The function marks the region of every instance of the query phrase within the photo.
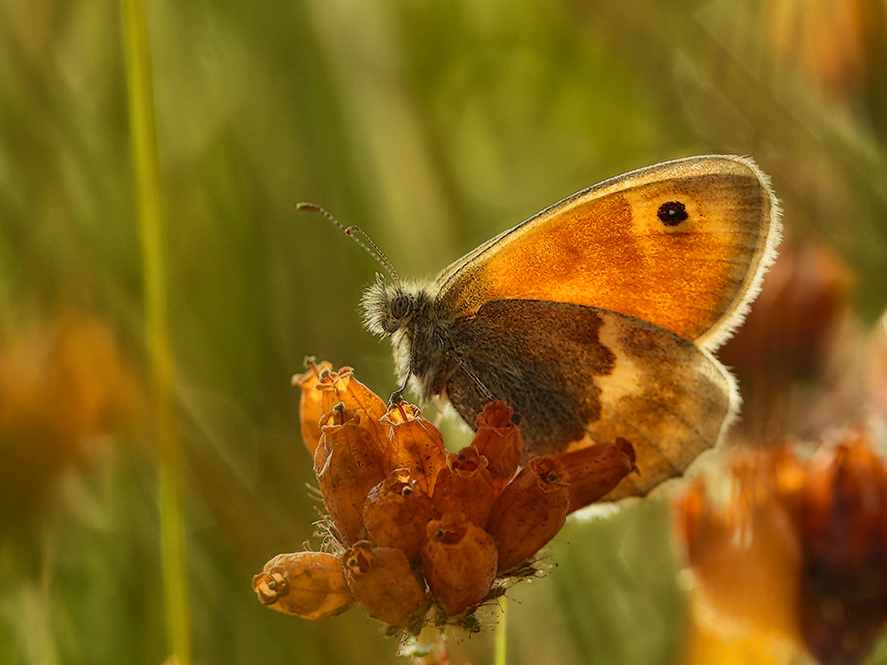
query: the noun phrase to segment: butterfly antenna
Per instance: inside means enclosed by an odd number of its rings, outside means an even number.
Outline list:
[[[346,227],[342,224],[331,214],[320,206],[312,203],[300,202],[296,206],[299,211],[317,212],[326,218],[363,248],[387,271],[395,286],[399,289],[401,285],[399,277],[391,262],[364,230],[357,226]]]

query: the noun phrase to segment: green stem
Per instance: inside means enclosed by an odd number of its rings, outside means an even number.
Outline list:
[[[508,603],[507,599],[504,595],[500,600],[500,608],[499,621],[495,631],[495,654],[494,661],[495,665],[506,665],[507,661],[507,625]]]
[[[183,456],[174,407],[173,388],[174,371],[169,342],[164,242],[165,228],[161,193],[147,24],[144,0],[123,0],[126,67],[134,175],[141,240],[146,336],[151,373],[157,436],[160,456],[160,513],[162,537],[162,559],[168,647],[173,661],[181,665],[191,665],[191,648],[183,499]]]

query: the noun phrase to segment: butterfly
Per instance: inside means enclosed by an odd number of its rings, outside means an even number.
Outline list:
[[[644,495],[665,480],[682,473],[700,453],[720,442],[738,410],[740,399],[735,379],[713,354],[742,321],[758,291],[781,237],[778,204],[767,178],[750,158],[712,155],[675,160],[632,171],[584,189],[493,238],[448,267],[430,284],[404,284],[373,242],[353,226],[348,232],[364,235],[378,259],[388,268],[389,281],[379,275],[361,299],[367,328],[374,333],[391,338],[400,380],[415,389],[424,400],[451,406],[470,426],[487,403],[503,399],[519,413],[525,460],[540,455],[557,455],[621,437],[633,445],[638,473],[625,478],[605,499]]]

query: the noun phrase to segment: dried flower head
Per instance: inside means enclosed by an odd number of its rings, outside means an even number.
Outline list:
[[[371,431],[378,441],[384,441],[388,430],[380,423],[380,419],[388,411],[385,402],[367,387],[354,378],[352,368],[344,367],[337,371],[329,370],[322,371],[316,388],[321,394],[321,406],[324,413],[328,412],[341,402],[346,408],[359,414],[364,427]]]
[[[427,583],[434,596],[444,605],[449,615],[457,615],[482,602],[489,593],[497,571],[497,549],[494,540],[486,531],[469,521],[461,514],[447,514],[440,520],[433,520],[427,524],[428,540],[422,551],[423,569]]]
[[[383,401],[356,380],[350,367],[333,372],[329,363],[310,363],[308,372],[293,379],[303,392],[300,404],[303,431],[329,517],[327,546],[332,552],[279,555],[253,581],[260,600],[274,608],[308,618],[321,618],[345,607],[352,596],[373,617],[406,634],[415,636],[422,628],[450,623],[478,631],[475,608],[500,596],[506,586],[535,572],[531,562],[563,525],[569,511],[603,496],[633,469],[634,454],[630,444],[621,440],[562,457],[535,457],[518,473],[522,452],[521,435],[511,420],[514,411],[501,401],[488,405],[478,417],[474,441],[457,453],[447,453],[441,433],[412,405],[399,400],[386,408]],[[335,577],[336,606],[319,586],[326,576]]]
[[[382,423],[389,426],[388,433],[388,441],[385,451],[385,464],[388,469],[407,468],[413,478],[429,496],[433,493],[435,481],[440,470],[446,466],[446,451],[442,436],[435,426],[422,416],[418,408],[402,401],[391,405],[381,419]]]
[[[310,453],[314,453],[322,434],[319,421],[324,412],[322,405],[322,393],[317,388],[321,375],[332,370],[332,365],[327,360],[317,365],[312,358],[307,358],[305,362],[307,371],[301,374],[294,375],[291,380],[293,385],[301,388],[300,405],[300,419],[302,438]]]
[[[457,453],[450,453],[447,457],[447,465],[438,475],[432,498],[436,509],[440,515],[451,513],[464,515],[467,520],[482,528],[486,526],[490,511],[498,493],[488,466],[488,459],[480,454],[475,446],[469,445]]]
[[[259,599],[263,604],[278,611],[308,619],[318,620],[337,615],[349,609],[356,601],[348,587],[339,557],[323,552],[306,551],[278,555],[266,563],[262,572],[253,578],[253,585]]]
[[[532,459],[499,496],[492,508],[487,530],[493,537],[498,549],[498,573],[507,573],[530,558],[556,535],[564,525],[570,506],[570,475],[565,471],[563,463],[556,457],[546,456]]]
[[[785,446],[745,455],[734,462],[722,507],[703,479],[696,482],[677,503],[677,532],[714,623],[725,617],[732,629],[743,625],[746,633],[803,647],[822,663],[858,663],[865,657],[887,617],[887,470],[882,459],[872,452],[873,438],[864,430],[852,430],[819,447],[809,459],[802,459],[791,447]]]
[[[520,432],[512,420],[515,411],[502,400],[488,404],[476,417],[476,433],[473,443],[479,453],[489,460],[489,470],[494,480],[500,489],[510,481],[517,471],[522,457],[523,444]]]
[[[360,541],[344,553],[342,560],[346,580],[354,596],[364,607],[369,615],[393,626],[407,625],[412,617],[425,607],[427,601],[424,583],[420,581],[403,551],[397,548],[377,547],[368,541]]]
[[[326,506],[345,544],[349,545],[361,539],[366,535],[363,523],[363,508],[368,493],[376,485],[384,480],[387,474],[384,468],[382,442],[372,436],[372,430],[361,426],[363,419],[357,412],[348,409],[340,402],[333,410],[324,416],[320,441],[315,453],[315,471]]]
[[[400,548],[410,561],[417,561],[420,557],[422,548],[427,539],[425,526],[438,516],[432,500],[413,477],[408,469],[400,468],[391,472],[388,477],[369,492],[364,506],[363,517],[368,537],[379,546]]]

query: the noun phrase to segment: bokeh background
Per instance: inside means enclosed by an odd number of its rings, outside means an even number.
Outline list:
[[[297,392],[288,382],[307,354],[357,368],[358,377],[384,396],[395,387],[389,349],[362,329],[356,301],[379,266],[323,218],[295,211],[297,201],[310,200],[369,232],[403,276],[428,277],[494,234],[595,181],[657,161],[711,151],[752,155],[770,176],[786,211],[784,251],[746,328],[722,354],[740,376],[747,409],[734,437],[755,446],[787,433],[803,436],[887,410],[887,347],[879,317],[887,302],[887,11],[877,0],[683,0],[665,1],[325,0],[148,2],[168,243],[170,334],[176,366],[176,397],[186,455],[186,523],[195,663],[396,663],[395,644],[359,609],[316,625],[269,611],[256,601],[250,579],[271,556],[314,542],[311,462],[298,437]],[[121,10],[116,2],[0,0],[0,663],[161,663],[165,657],[156,443],[151,438],[140,255],[127,113]],[[685,601],[666,500],[630,505],[614,516],[569,524],[549,550],[550,575],[510,592],[509,663],[680,663]],[[493,637],[491,631],[453,639],[453,662],[492,662]],[[453,426],[446,434],[457,448],[466,436]],[[884,647],[872,662],[887,663]]]

